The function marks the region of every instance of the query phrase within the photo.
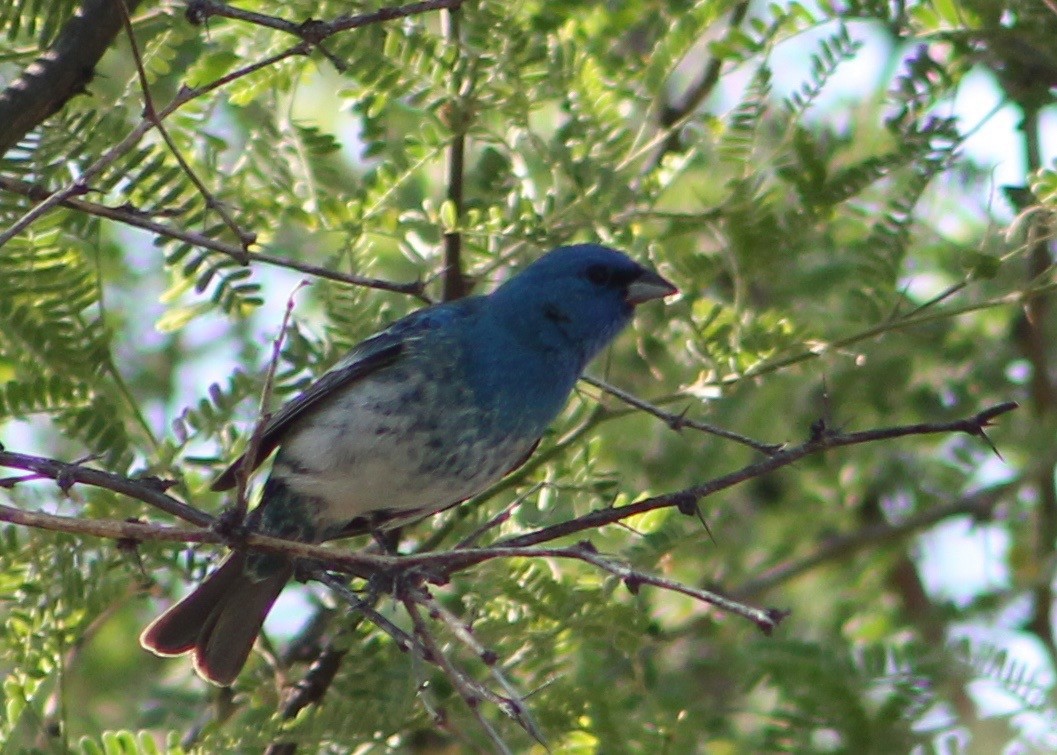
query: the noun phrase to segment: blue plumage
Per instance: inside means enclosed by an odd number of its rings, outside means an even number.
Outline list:
[[[555,248],[490,294],[433,306],[409,315],[357,346],[342,362],[275,414],[266,426],[256,459],[236,461],[213,485],[220,491],[234,486],[234,471],[243,462],[255,467],[279,447],[259,506],[251,513],[247,524],[265,534],[314,542],[395,526],[447,508],[484,490],[529,457],[542,434],[562,408],[585,365],[630,321],[635,304],[676,292],[669,282],[618,252],[597,244]],[[164,656],[192,652],[198,673],[217,684],[230,684],[243,666],[267,612],[292,573],[292,564],[280,558],[235,552],[193,592],[147,627],[140,640],[144,647]]]

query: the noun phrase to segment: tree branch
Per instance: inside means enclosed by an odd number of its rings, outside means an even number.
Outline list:
[[[1022,482],[1018,480],[984,490],[954,502],[932,508],[893,524],[877,524],[865,526],[853,532],[833,537],[822,543],[816,551],[806,556],[790,560],[770,568],[732,590],[729,595],[740,600],[752,599],[821,565],[847,558],[868,547],[897,541],[951,517],[967,515],[983,521],[992,516],[997,505],[1010,490],[1015,490]]]
[[[247,547],[311,560],[361,576],[408,567],[440,568],[446,574],[497,557],[544,555],[523,548],[611,524],[636,515],[663,508],[676,507],[688,513],[694,511],[700,499],[748,480],[789,465],[807,456],[842,447],[914,435],[961,432],[986,439],[985,429],[998,417],[1018,407],[1015,402],[1006,402],[981,411],[971,417],[947,422],[911,424],[849,433],[832,431],[818,424],[813,429],[813,437],[804,443],[698,485],[622,506],[600,509],[562,523],[499,541],[494,547],[400,556],[390,556],[346,551],[250,533],[243,544]],[[158,487],[171,485],[152,479],[137,481],[86,467],[33,456],[0,451],[0,465],[34,472],[41,477],[56,480],[64,491],[78,482],[115,491],[149,504],[180,518],[204,527],[211,527],[215,519],[161,492]],[[123,530],[124,523],[115,523],[122,526],[97,532],[101,536],[122,539],[178,540],[177,531],[154,525],[135,525],[151,528],[138,535],[136,530]],[[194,542],[225,542],[221,535],[211,532],[195,535]],[[546,555],[586,560],[580,552],[561,554],[549,549]],[[0,487],[12,487],[28,480],[24,477],[0,480]],[[54,517],[64,522],[83,521],[66,517]],[[81,531],[71,524],[71,532]]]
[[[0,504],[0,521],[38,529],[99,537],[122,541],[140,542],[153,541],[163,541],[189,543],[224,543],[223,537],[208,529],[174,527],[130,521],[123,521],[104,519],[88,519],[29,511]]]
[[[130,18],[120,0],[113,0],[121,10],[123,23],[130,46],[144,102],[144,116],[158,132],[183,171],[205,201],[207,207],[217,213],[225,225],[229,228],[239,241],[243,250],[247,250],[256,242],[257,234],[242,229],[220,201],[218,201],[183,156],[158,114],[148,83],[148,78],[139,49]]]
[[[650,414],[660,419],[672,429],[677,432],[685,428],[691,428],[745,445],[766,455],[772,455],[782,449],[782,444],[766,444],[714,425],[687,418],[684,413],[676,414],[664,410],[659,407],[602,380],[588,375],[582,375],[581,380],[617,398],[627,404]]]
[[[426,0],[393,7],[386,7],[360,14],[342,16],[330,21],[308,19],[299,23],[277,17],[244,10],[211,0],[189,0],[186,15],[190,23],[201,24],[215,16],[241,21],[291,34],[310,44],[316,44],[326,38],[340,32],[401,18],[444,9],[458,9],[462,4],[462,0]]]
[[[668,134],[658,155],[654,158],[655,164],[659,164],[666,153],[681,150],[678,126],[708,97],[718,82],[723,60],[713,55],[708,60],[700,76],[688,89],[679,103],[667,102],[660,113],[660,125]],[[728,33],[742,24],[750,5],[749,0],[743,0],[732,10],[728,27]]]
[[[141,0],[83,0],[81,6],[62,28],[49,50],[34,61],[0,96],[0,157],[14,146],[29,132],[59,110],[75,95],[84,94],[99,61],[121,30],[124,14],[133,12]]]
[[[822,421],[816,422],[807,441],[708,482],[632,504],[598,510],[587,515],[506,540],[487,548],[457,547],[452,550],[400,556],[390,556],[336,549],[249,533],[238,542],[239,547],[282,554],[309,564],[308,575],[326,584],[395,639],[398,645],[441,667],[493,743],[502,751],[507,746],[477,708],[481,700],[492,702],[514,718],[531,735],[541,740],[541,733],[528,715],[522,699],[495,666],[497,658],[472,637],[472,630],[446,611],[420,584],[423,577],[443,581],[456,572],[498,558],[540,558],[578,560],[616,576],[634,593],[644,584],[682,594],[751,621],[767,635],[788,615],[784,610],[755,608],[730,597],[640,571],[599,553],[587,540],[568,547],[533,547],[539,543],[608,524],[655,509],[676,506],[686,513],[695,509],[700,498],[828,449],[912,435],[961,432],[986,439],[985,429],[998,417],[1017,407],[1008,401],[966,418],[943,423],[923,423],[847,433],[830,430]],[[25,511],[0,504],[0,520],[45,529],[104,537],[122,541],[161,541],[225,543],[227,538],[215,529],[213,518],[163,493],[170,484],[152,480],[132,480],[74,464],[0,451],[0,465],[32,471],[36,476],[53,479],[66,491],[77,481],[122,493],[201,526],[191,529],[128,521],[92,520]],[[989,513],[998,494],[989,490],[990,498],[927,512],[898,525],[864,529],[849,538],[834,540],[811,557],[775,568],[735,592],[749,595],[853,550],[928,525],[957,511]],[[383,576],[407,611],[416,630],[412,637],[397,627],[349,589],[341,580],[323,570],[344,571],[365,578]],[[456,667],[433,637],[418,606],[422,605],[487,665],[506,694],[498,694]],[[330,645],[323,650],[306,684],[292,692],[283,709],[289,716],[325,695],[344,654]],[[0,487],[13,487],[34,477],[0,478]],[[293,752],[290,742],[275,742],[273,754]]]
[[[91,215],[108,219],[147,231],[163,237],[181,241],[227,255],[243,264],[258,263],[289,269],[341,283],[414,296],[427,304],[432,302],[425,294],[425,284],[421,281],[402,283],[366,276],[343,273],[319,266],[260,252],[247,252],[238,246],[153,220],[148,213],[129,206],[113,207],[87,201],[83,199],[69,197],[58,200],[59,205]],[[0,175],[0,188],[37,200],[43,200],[51,196],[51,192],[39,186],[9,177]]]
[[[468,293],[467,282],[463,274],[461,257],[462,245],[462,235],[459,227],[463,214],[463,193],[464,185],[467,113],[467,98],[470,80],[462,78],[461,66],[463,62],[458,8],[452,8],[443,14],[445,36],[450,47],[455,50],[452,78],[452,98],[447,109],[448,119],[452,134],[446,165],[447,200],[454,209],[454,226],[443,233],[444,253],[444,265],[442,274],[443,288],[442,301],[449,301],[461,298]]]
[[[499,541],[495,546],[514,547],[525,547],[590,530],[650,511],[674,506],[693,514],[700,499],[743,482],[789,465],[807,456],[831,449],[888,439],[916,435],[961,432],[986,439],[984,431],[995,418],[1018,407],[1015,402],[1005,402],[980,412],[968,418],[943,423],[923,423],[870,430],[844,434],[819,426],[813,427],[813,437],[801,445],[780,451],[769,457],[747,465],[739,470],[683,490],[652,497],[627,505],[596,510],[583,516],[525,534]]]
[[[9,452],[0,447],[0,466],[33,472],[36,478],[55,480],[64,494],[77,482],[113,491],[148,504],[187,522],[203,527],[210,527],[213,522],[213,517],[164,493],[175,483],[152,477],[133,479],[84,466],[41,457]],[[10,488],[17,484],[28,481],[26,477],[0,479],[0,488]],[[127,538],[126,534],[116,534],[117,539]],[[112,535],[100,533],[103,538]],[[70,519],[66,517],[55,517],[64,520]]]
[[[599,509],[571,520],[499,541],[490,549],[470,549],[397,557],[344,551],[338,552],[325,547],[251,534],[247,536],[245,546],[317,561],[362,576],[365,567],[369,572],[418,565],[444,569],[447,573],[494,557],[512,555],[508,552],[608,525],[646,512],[674,506],[691,513],[700,499],[743,482],[789,465],[807,456],[842,447],[908,436],[960,432],[986,439],[985,431],[996,418],[1018,407],[1015,402],[1006,402],[981,411],[971,417],[945,422],[912,424],[847,433],[832,431],[820,425],[813,426],[813,436],[803,444],[785,450],[703,483],[622,506]],[[31,471],[42,477],[56,480],[64,490],[79,482],[115,491],[152,505],[182,519],[204,527],[212,526],[214,518],[161,492],[157,480],[137,481],[86,467],[33,456],[0,451],[0,465]],[[224,542],[219,534],[198,537],[197,542]],[[143,539],[176,540],[174,536],[155,533]],[[6,488],[24,482],[25,478],[10,479],[0,482]],[[130,535],[116,530],[101,536],[129,539]]]
[[[1022,313],[1015,324],[1016,341],[1032,366],[1030,386],[1033,410],[1040,417],[1052,416],[1057,406],[1050,365],[1050,312],[1052,308],[1052,294],[1040,292],[1025,299]],[[1039,502],[1035,513],[1038,525],[1035,553],[1039,563],[1052,563],[1057,546],[1057,473],[1052,466],[1038,470],[1036,483],[1039,494]],[[1028,221],[1026,242],[1029,252],[1026,280],[1037,280],[1051,270],[1054,261],[1049,248],[1053,224],[1049,213],[1033,213]],[[1045,645],[1052,661],[1057,661],[1057,641],[1052,613],[1055,596],[1051,579],[1039,580],[1034,590],[1034,603],[1028,627]],[[1035,173],[1042,165],[1039,106],[1029,98],[1021,97],[1019,104],[1023,113],[1021,125],[1026,165],[1029,172]],[[1038,201],[1033,197],[1023,197],[1023,204]],[[1018,92],[1007,89],[1007,93],[1016,100]]]

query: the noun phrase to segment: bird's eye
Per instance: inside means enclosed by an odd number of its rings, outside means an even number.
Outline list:
[[[603,265],[599,264],[595,264],[588,267],[585,272],[585,276],[593,285],[603,286],[608,284],[611,280],[611,273],[610,269]]]

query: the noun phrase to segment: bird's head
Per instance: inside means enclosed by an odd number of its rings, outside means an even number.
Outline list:
[[[655,272],[639,264],[620,252],[597,244],[581,244],[557,248],[538,259],[498,288],[491,296],[497,312],[519,336],[551,349],[571,349],[581,356],[582,366],[610,342],[629,321],[636,304],[677,293],[674,286]]]

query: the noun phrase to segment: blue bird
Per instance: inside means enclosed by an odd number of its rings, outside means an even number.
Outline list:
[[[447,508],[478,494],[524,463],[566,402],[585,365],[630,322],[635,304],[677,293],[673,284],[617,251],[595,244],[559,247],[538,259],[491,293],[427,307],[405,317],[356,346],[347,357],[269,419],[254,458],[237,460],[214,483],[213,490],[230,490],[243,463],[253,469],[279,448],[260,501],[246,520],[251,531],[312,543],[395,527]],[[229,686],[243,668],[270,608],[294,573],[294,563],[279,556],[234,551],[197,588],[146,627],[139,640],[144,648],[164,657],[191,653],[195,669],[206,681]]]

